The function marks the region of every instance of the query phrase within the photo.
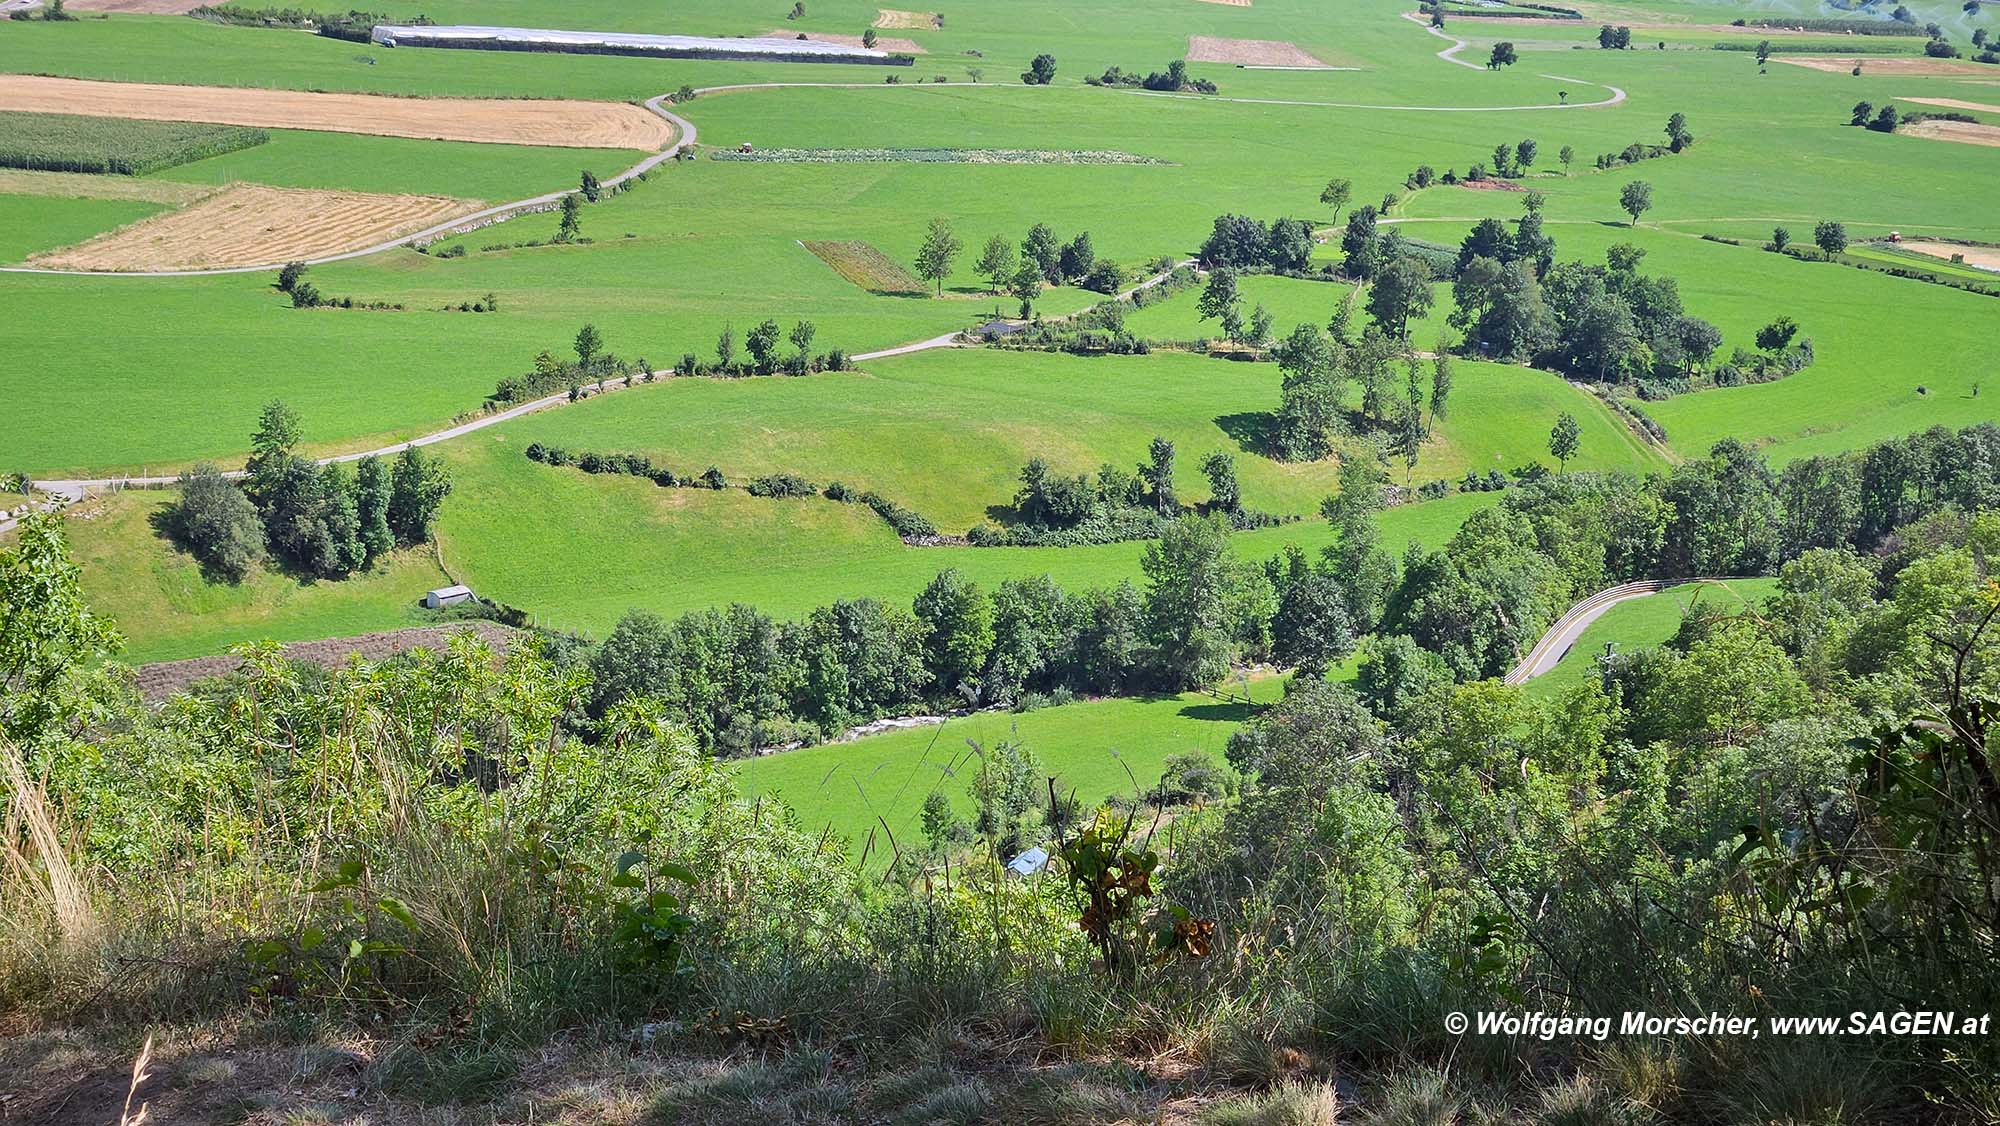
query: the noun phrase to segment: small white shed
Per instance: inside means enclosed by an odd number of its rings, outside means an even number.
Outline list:
[[[1006,866],[1008,872],[1013,875],[1023,877],[1041,872],[1046,868],[1049,860],[1049,854],[1044,848],[1032,847],[1010,861]]]
[[[435,609],[467,602],[475,600],[474,592],[468,587],[461,584],[427,591],[422,602],[426,608]]]

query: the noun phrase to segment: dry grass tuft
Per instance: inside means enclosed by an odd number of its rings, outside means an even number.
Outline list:
[[[53,921],[63,955],[75,955],[96,944],[102,931],[89,897],[70,859],[70,849],[57,828],[43,787],[29,779],[18,749],[9,741],[0,738],[0,770],[4,772],[11,798],[6,816],[0,823],[0,848],[5,848],[7,902],[42,906]],[[18,843],[25,837],[27,849]]]

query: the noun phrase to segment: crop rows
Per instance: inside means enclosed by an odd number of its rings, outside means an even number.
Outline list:
[[[183,122],[161,122],[63,114],[0,111],[0,166],[33,170],[138,175],[264,144],[270,135],[262,129]]]

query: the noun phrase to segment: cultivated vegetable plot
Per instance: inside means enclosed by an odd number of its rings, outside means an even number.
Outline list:
[[[270,134],[260,129],[182,122],[162,122],[50,113],[0,112],[0,167],[35,170],[130,175],[138,175],[264,144]]]

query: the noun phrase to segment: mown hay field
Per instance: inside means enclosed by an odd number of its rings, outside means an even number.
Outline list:
[[[139,201],[173,205],[192,203],[216,190],[215,186],[145,178],[68,172],[40,171],[0,168],[0,194],[59,198]]]
[[[445,197],[344,192],[236,184],[190,206],[118,229],[73,247],[38,255],[32,263],[46,268],[80,270],[162,270],[281,264],[294,259],[309,259],[366,247],[423,229],[478,208],[479,202]]]
[[[0,109],[165,121],[200,122],[385,135],[425,139],[585,148],[660,149],[674,141],[675,129],[662,118],[636,105],[557,99],[396,98],[371,95],[94,81],[14,74],[0,76]]]
[[[269,134],[259,129],[176,121],[138,120],[64,113],[0,112],[0,168],[135,176],[267,143]]]

